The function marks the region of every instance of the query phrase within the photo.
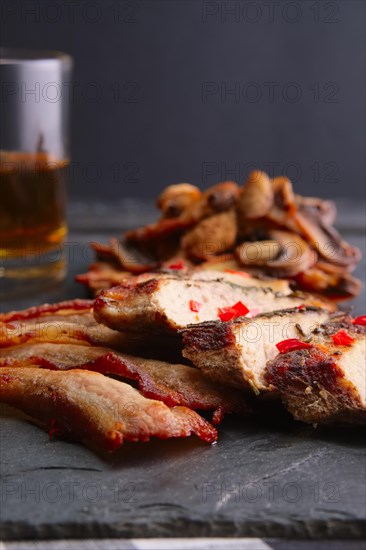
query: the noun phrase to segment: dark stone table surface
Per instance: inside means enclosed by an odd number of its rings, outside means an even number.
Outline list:
[[[1,460],[1,495],[0,536],[4,539],[124,537],[244,536],[290,538],[294,539],[315,538],[359,539],[366,536],[366,469],[364,433],[358,429],[315,428],[294,422],[286,415],[265,415],[254,420],[227,419],[220,430],[218,444],[210,446],[194,438],[151,442],[147,444],[125,444],[117,453],[110,456],[98,455],[83,446],[60,441],[49,441],[48,435],[33,425],[22,420],[21,414],[3,406],[1,422],[0,456]],[[87,296],[85,289],[73,282],[74,274],[86,270],[88,262],[87,244],[94,240],[106,241],[108,237],[124,228],[155,217],[150,207],[138,208],[132,203],[110,214],[108,205],[97,205],[86,211],[79,204],[71,207],[70,242],[78,243],[78,250],[69,263],[69,275],[61,288],[13,301],[2,301],[2,310],[27,307],[42,302]],[[348,240],[365,250],[365,240],[361,209],[359,204],[354,210],[341,212],[343,234]],[[358,314],[366,312],[364,291],[353,304]],[[365,281],[365,259],[355,273]]]

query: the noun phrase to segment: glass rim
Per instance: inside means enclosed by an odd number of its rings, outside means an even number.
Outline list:
[[[27,63],[57,62],[61,62],[71,66],[73,62],[72,58],[70,55],[60,51],[54,50],[48,50],[17,48],[0,47],[0,65],[9,65]]]

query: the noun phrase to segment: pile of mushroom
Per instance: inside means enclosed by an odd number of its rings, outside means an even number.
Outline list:
[[[199,264],[200,268],[242,270],[258,276],[293,279],[295,288],[319,292],[337,300],[355,297],[360,292],[360,282],[350,275],[360,258],[360,251],[344,241],[332,225],[337,214],[333,202],[314,198],[306,198],[295,194],[291,182],[285,177],[270,178],[263,172],[254,170],[242,187],[230,181],[217,184],[202,192],[199,188],[187,183],[172,185],[166,188],[158,198],[157,205],[162,214],[158,222],[138,229],[126,232],[121,240],[114,239],[108,246],[94,244],[98,257],[103,262],[93,266],[86,283],[93,287],[93,272],[95,283],[94,288],[103,287],[103,275],[106,281],[105,270],[109,271],[109,285],[115,283],[110,278],[120,280],[122,273],[140,273],[153,269],[166,268],[179,260],[187,269]]]

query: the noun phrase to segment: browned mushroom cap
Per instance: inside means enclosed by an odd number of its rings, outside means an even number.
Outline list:
[[[260,218],[266,215],[272,207],[274,199],[274,191],[271,181],[265,172],[256,170],[251,173],[241,191],[238,200],[238,212],[240,220]]]
[[[228,210],[234,206],[237,200],[239,193],[239,188],[238,184],[232,181],[225,181],[210,187],[202,194],[202,198],[199,205],[197,205],[197,212],[195,213],[196,219],[201,219],[210,215]]]
[[[326,225],[332,225],[335,220],[337,212],[336,207],[334,202],[330,200],[324,200],[319,198],[313,197],[304,197],[299,195],[295,195],[296,203],[300,212],[304,213],[308,216]]]
[[[206,260],[212,256],[216,256],[228,250],[234,246],[236,240],[237,232],[236,214],[234,210],[230,210],[209,217],[202,220],[192,229],[185,234],[181,240],[181,247],[188,257],[195,259]]]
[[[274,202],[276,206],[287,211],[296,209],[296,200],[291,181],[286,177],[282,176],[278,176],[272,180],[272,184],[274,192]]]
[[[299,231],[311,244],[319,253],[319,254],[329,262],[337,264],[346,267],[351,267],[355,266],[362,256],[360,250],[343,241],[338,232],[332,227],[321,223],[317,223],[305,213],[295,212],[293,218],[297,226]]]
[[[273,275],[280,276],[294,276],[306,270],[313,265],[314,265],[317,259],[317,255],[300,236],[292,233],[278,230],[272,230],[268,232],[269,240],[252,243],[243,243],[237,247],[236,252],[238,258],[243,265],[259,265],[268,271]]]
[[[195,202],[199,200],[202,194],[199,188],[188,183],[181,183],[166,187],[157,200],[157,207],[163,212],[163,217],[168,218],[177,217],[192,206]]]

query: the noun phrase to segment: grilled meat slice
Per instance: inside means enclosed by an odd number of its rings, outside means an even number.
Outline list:
[[[158,271],[151,271],[137,276],[130,272],[121,270],[110,263],[104,262],[98,262],[91,264],[87,273],[76,276],[76,280],[89,288],[96,294],[103,290],[107,289],[120,284],[141,282],[151,278],[166,277],[168,271],[171,276],[176,276],[179,278],[187,276],[191,278],[204,280],[221,278],[228,281],[243,286],[259,286],[267,288],[287,294],[291,293],[290,282],[288,279],[276,279],[272,277],[263,275],[259,277],[253,276],[248,272],[240,270],[239,266],[235,260],[227,261],[222,260],[218,261],[214,259],[206,262],[200,266],[181,271],[176,273],[163,267]]]
[[[163,439],[174,437],[185,437],[194,433],[207,442],[214,442],[217,437],[217,432],[211,425],[193,411],[185,407],[175,407],[171,409],[159,401],[147,399],[129,385],[94,372],[76,369],[71,371],[61,372],[36,368],[20,368],[10,367],[0,369],[0,401],[18,408],[43,424],[66,435],[89,443],[93,446],[112,451],[118,448],[124,440],[135,441],[147,441],[153,436]]]
[[[310,348],[292,351],[278,355],[268,363],[265,374],[265,380],[280,395],[283,402],[295,419],[312,424],[349,423],[366,424],[366,326],[354,324],[349,316],[344,314],[322,325],[313,331],[309,340]]]
[[[297,338],[301,335],[306,335],[319,324],[327,320],[330,312],[318,308],[308,307],[301,307],[261,314],[252,319],[244,318],[233,322],[225,323],[218,321],[204,323],[190,326],[182,330],[184,347],[183,354],[212,379],[239,387],[251,388],[257,393],[264,390],[268,390],[268,384],[264,376],[266,363],[277,355],[276,343],[288,338]]]
[[[152,279],[142,283],[134,285],[125,284],[103,292],[97,297],[94,303],[94,314],[97,321],[113,329],[135,332],[149,331],[151,333],[174,332],[190,324],[218,319],[219,309],[230,307],[241,302],[254,314],[295,307],[303,304],[319,306],[324,305],[322,301],[309,295],[301,294],[284,295],[274,292],[270,289],[255,287],[246,287],[221,280],[207,280],[203,281],[187,278],[183,279],[167,278]]]
[[[238,413],[245,415],[249,414],[249,409],[241,392],[216,384],[205,376],[200,370],[189,366],[142,358],[115,352],[108,348],[46,343],[40,344],[28,344],[17,346],[0,351],[0,367],[32,367],[37,366],[53,370],[83,369],[95,371],[104,374],[112,374],[131,380],[137,381],[138,388],[144,396],[160,400],[170,407],[178,405],[185,406],[195,410],[213,410],[213,423],[218,424],[226,413]]]

